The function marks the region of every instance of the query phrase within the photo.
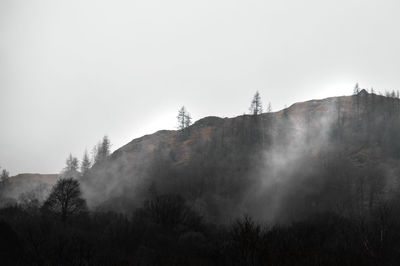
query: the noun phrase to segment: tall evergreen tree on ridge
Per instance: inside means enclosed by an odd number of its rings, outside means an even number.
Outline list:
[[[267,111],[268,113],[272,112],[272,106],[270,101],[268,104]]]
[[[63,168],[62,176],[70,178],[78,178],[79,176],[79,170],[78,172],[79,167],[79,163],[78,159],[70,154],[66,160],[66,165],[64,169]]]
[[[0,189],[1,189],[7,186],[9,179],[9,172],[5,169],[4,168],[1,172],[0,177]],[[1,196],[1,190],[0,192],[0,198]]]
[[[360,88],[358,83],[357,82],[354,88],[353,93],[355,95],[357,95],[360,91],[361,89]]]
[[[91,163],[87,150],[85,150],[82,160],[81,167],[81,175],[84,176],[87,174],[90,169],[91,165]]]
[[[258,115],[262,113],[263,112],[261,99],[260,95],[258,91],[256,91],[255,95],[253,97],[250,108],[249,109],[250,113],[254,115]]]
[[[94,163],[98,163],[104,161],[109,157],[111,152],[110,151],[111,143],[107,135],[106,134],[103,138],[103,140],[97,144],[98,145],[94,147]]]
[[[5,169],[4,168],[1,172],[0,178],[0,182],[6,182],[8,180],[9,176],[9,172]]]
[[[178,126],[178,130],[182,130],[188,127],[192,124],[192,119],[190,113],[186,110],[185,106],[183,106],[179,109],[177,117]]]

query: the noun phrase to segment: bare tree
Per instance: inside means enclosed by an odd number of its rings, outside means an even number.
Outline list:
[[[66,222],[69,217],[86,212],[87,208],[86,201],[82,197],[82,195],[79,182],[75,179],[71,178],[63,178],[58,180],[56,184],[53,188],[49,196],[46,200],[43,205],[43,210],[54,214],[60,217],[62,222]]]
[[[250,108],[249,109],[251,114],[256,115],[257,115],[261,114],[263,110],[262,108],[262,104],[260,95],[258,91],[257,91],[253,97]]]
[[[178,226],[186,225],[197,226],[200,222],[202,218],[189,208],[185,201],[181,196],[177,195],[161,195],[149,200],[144,203],[144,211],[145,215],[149,217],[155,223],[163,226],[172,228]]]

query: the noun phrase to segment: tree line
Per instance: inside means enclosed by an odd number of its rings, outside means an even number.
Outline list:
[[[3,265],[255,265],[398,265],[400,258],[400,225],[395,212],[390,206],[383,206],[369,219],[349,219],[331,212],[321,213],[301,221],[288,224],[274,225],[258,222],[246,215],[227,224],[219,225],[208,223],[178,195],[170,194],[155,196],[147,200],[129,215],[125,215],[112,212],[87,211],[83,200],[79,195],[79,182],[73,179],[65,179],[58,182],[43,206],[19,204],[0,209],[0,253]]]
[[[181,131],[183,131],[187,128],[192,124],[192,118],[190,114],[185,107],[186,106],[182,106],[178,111],[177,120],[177,129]],[[255,116],[259,115],[263,113],[263,107],[261,98],[260,94],[257,90],[251,101],[251,103],[249,109],[249,114]],[[269,101],[267,108],[267,113],[273,112],[272,111],[272,106],[270,102]]]
[[[100,142],[92,148],[92,157],[91,159],[86,149],[82,157],[81,164],[77,157],[72,156],[72,154],[69,155],[66,160],[66,165],[61,173],[61,176],[66,177],[70,177],[77,178],[86,176],[89,172],[92,166],[99,164],[107,160],[111,153],[111,143],[109,138],[106,134]]]

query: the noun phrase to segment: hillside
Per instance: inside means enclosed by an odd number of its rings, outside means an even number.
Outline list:
[[[129,212],[149,197],[164,194],[179,194],[184,196],[197,211],[210,220],[226,221],[244,213],[250,214],[260,219],[285,221],[325,210],[333,210],[343,213],[368,213],[382,200],[395,195],[399,169],[400,141],[397,137],[400,132],[400,99],[371,94],[363,90],[357,95],[314,100],[294,104],[288,108],[274,113],[266,113],[256,116],[244,115],[233,118],[205,117],[183,131],[161,131],[134,140],[114,152],[107,162],[93,167],[91,173],[83,179],[84,191],[91,207]]]
[[[58,174],[49,174],[29,173],[23,173],[15,176],[13,176],[8,180],[12,183],[14,183],[17,185],[28,182],[35,183],[42,183],[51,186],[55,184],[58,176]]]
[[[329,98],[298,103],[278,112],[229,118],[205,117],[182,131],[160,131],[134,140],[101,159],[83,176],[62,180],[49,195],[50,187],[57,181],[57,175],[22,174],[1,182],[0,227],[0,246],[7,265],[32,265],[194,265],[398,265],[400,245],[400,186],[400,100],[395,97],[385,97],[361,91],[358,95]],[[66,172],[62,176],[69,177],[77,172]]]
[[[36,199],[43,200],[46,195],[51,188],[56,182],[59,175],[55,174],[48,174],[28,173],[24,173],[13,176],[8,179],[6,188],[2,193],[3,197],[12,202],[16,200],[25,202],[30,201]]]

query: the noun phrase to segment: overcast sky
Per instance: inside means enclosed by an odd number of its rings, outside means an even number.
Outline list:
[[[374,87],[378,89],[400,89],[400,0],[290,0],[262,1],[174,0],[112,1],[0,0],[0,165],[14,174],[25,172],[56,173],[62,169],[69,152],[80,158],[86,148],[90,150],[104,134],[108,134],[115,150],[134,138],[163,129],[175,129],[177,109],[184,104],[195,120],[211,115],[232,117],[247,112],[253,94],[258,89],[265,105],[270,101],[275,111],[295,102],[331,96],[350,94],[355,83],[359,82],[362,87]]]

